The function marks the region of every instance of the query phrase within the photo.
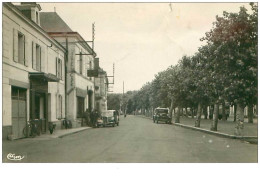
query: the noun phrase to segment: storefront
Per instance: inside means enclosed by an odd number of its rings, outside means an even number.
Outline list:
[[[48,82],[58,82],[59,80],[55,75],[43,73],[44,72],[32,72],[34,73],[29,73],[30,81],[30,119],[34,120],[38,123],[41,128],[41,133],[45,133],[48,128],[48,112],[51,112],[51,107],[48,102],[49,101],[51,96],[48,92]]]

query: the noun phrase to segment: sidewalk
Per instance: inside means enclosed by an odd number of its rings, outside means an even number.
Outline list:
[[[39,136],[37,136],[33,139],[41,140],[39,139],[47,139],[58,138],[62,138],[62,137],[77,133],[91,128],[92,127],[79,127],[79,128],[63,129],[56,130],[52,133],[54,134],[50,134],[48,130],[46,133],[47,134],[43,134]]]
[[[230,118],[226,121],[219,120],[217,129],[218,128],[217,132],[220,132],[231,135],[235,135],[235,130],[236,122],[233,122],[231,118]],[[247,121],[245,121],[244,124],[243,136],[258,136],[258,123],[254,121],[254,123],[247,123]],[[180,117],[180,124],[182,124],[195,127],[195,118],[185,117],[181,116],[183,117]],[[210,130],[212,122],[212,120],[202,118],[200,124],[200,128],[208,130]],[[174,122],[174,119],[171,121]]]
[[[92,127],[79,127],[79,128],[63,129],[56,130],[52,133],[54,134],[50,134],[50,132],[48,131],[44,134],[39,135],[41,136],[36,136],[33,138],[29,138],[17,139],[19,140],[18,141],[36,140],[45,140],[57,138],[61,138],[66,136],[80,132],[91,128]],[[15,140],[13,141],[17,141],[18,140]],[[10,140],[5,140],[8,141]]]
[[[218,123],[218,130],[216,131],[212,131],[210,130],[212,122],[212,120],[202,118],[200,124],[200,128],[195,127],[195,118],[194,118],[182,116],[180,118],[180,123],[175,123],[174,120],[174,116],[172,119],[172,123],[173,125],[182,127],[198,131],[227,138],[235,139],[239,139],[250,142],[251,143],[257,144],[258,142],[258,120],[254,118],[254,123],[248,123],[247,119],[245,119],[244,125],[243,136],[236,136],[235,133],[236,122],[233,122],[233,118],[231,117],[226,121],[219,120]],[[143,117],[147,118],[152,119],[151,117],[143,116]]]

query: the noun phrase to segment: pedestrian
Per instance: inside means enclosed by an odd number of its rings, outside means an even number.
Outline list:
[[[93,127],[96,127],[97,123],[97,120],[100,116],[98,111],[96,110],[95,109],[93,116]]]

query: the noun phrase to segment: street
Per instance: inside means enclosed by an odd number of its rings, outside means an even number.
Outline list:
[[[12,153],[25,156],[25,158],[18,162],[65,162],[106,163],[117,163],[121,162],[136,163],[183,163],[187,162],[194,163],[212,163],[217,162],[222,163],[257,162],[257,145],[251,144],[237,140],[223,138],[167,124],[154,124],[151,119],[145,118],[138,116],[129,115],[125,118],[121,115],[119,126],[113,127],[100,128],[90,129],[61,138],[43,140],[39,140],[31,138],[12,141],[3,141],[3,162],[15,162],[6,159],[7,153]]]

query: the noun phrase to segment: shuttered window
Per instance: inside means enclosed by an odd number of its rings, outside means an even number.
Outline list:
[[[36,45],[36,69],[37,71],[41,71],[41,48],[37,43]]]
[[[14,62],[18,62],[18,31],[15,29],[13,29],[13,58]]]

